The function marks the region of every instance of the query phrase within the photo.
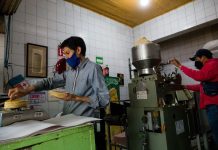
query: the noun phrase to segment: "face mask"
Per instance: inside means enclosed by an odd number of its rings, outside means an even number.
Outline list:
[[[203,64],[203,63],[199,61],[195,61],[195,67],[200,70],[201,68],[202,70]]]
[[[68,63],[70,67],[75,68],[79,65],[80,61],[80,59],[76,56],[75,52],[71,57],[67,59],[67,63]]]

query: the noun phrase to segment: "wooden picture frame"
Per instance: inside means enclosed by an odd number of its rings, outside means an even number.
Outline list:
[[[26,48],[26,77],[44,78],[46,78],[48,73],[47,74],[48,68],[47,69],[48,64],[48,47],[46,46],[38,45],[30,43],[27,43]]]
[[[119,78],[119,84],[120,86],[124,86],[124,74],[120,73],[117,73],[117,77]]]

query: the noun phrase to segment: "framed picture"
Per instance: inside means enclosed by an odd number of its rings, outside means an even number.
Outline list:
[[[122,86],[124,85],[124,74],[121,73],[117,73],[117,77],[119,78],[119,85]]]
[[[27,42],[26,49],[26,77],[30,77],[43,78],[47,77],[47,70],[48,60],[48,47],[46,46],[39,45],[28,43]]]

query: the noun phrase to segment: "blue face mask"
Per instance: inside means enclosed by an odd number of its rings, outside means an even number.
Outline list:
[[[70,58],[66,59],[66,60],[70,67],[75,68],[79,65],[80,61],[80,59],[76,56],[75,52]]]

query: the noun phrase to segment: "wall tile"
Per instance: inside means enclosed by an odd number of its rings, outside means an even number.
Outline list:
[[[4,47],[4,39],[5,35],[4,34],[0,34],[0,46],[1,48]],[[4,52],[2,51],[1,49],[0,53]]]
[[[57,40],[63,41],[64,40],[66,36],[65,33],[57,31]]]
[[[56,30],[57,29],[57,25],[56,21],[54,21],[48,20],[48,29],[51,29]]]
[[[47,0],[50,2],[57,3],[57,0]]]
[[[36,25],[36,16],[28,14],[26,14],[26,23]]]
[[[5,46],[4,48],[5,35],[4,34],[0,34],[0,71],[1,75],[0,80],[0,92],[3,92],[3,72],[4,58],[4,52]]]
[[[46,27],[48,26],[48,21],[46,19],[37,17],[37,26]]]
[[[13,23],[13,31],[22,32],[22,34],[25,30],[25,23],[24,22],[20,22],[15,20],[11,23]]]
[[[47,9],[48,4],[47,0],[38,0],[36,1],[37,3],[37,8],[39,8],[40,6],[41,10],[46,9]]]
[[[52,30],[48,29],[48,38],[55,39],[57,39],[57,34],[56,30]]]
[[[13,15],[13,19],[21,22],[25,22],[25,13],[23,12],[18,12]]]
[[[24,67],[24,60],[25,58],[23,54],[21,54],[15,53],[11,55],[13,62],[13,64]],[[22,50],[23,50],[23,49],[22,48]]]
[[[24,44],[24,33],[22,33],[14,31],[12,37],[14,43],[20,43]]]
[[[37,8],[37,17],[47,19],[48,15],[48,10],[46,7],[46,9],[38,7]]]
[[[58,56],[57,50],[57,44],[55,44],[56,47],[54,48],[49,47],[49,48],[48,49],[48,54],[49,58],[53,60],[52,65],[54,66],[56,64]],[[49,40],[48,38],[48,42],[49,43]],[[48,46],[50,45],[48,44]],[[52,47],[54,47],[53,45]],[[56,43],[57,43],[57,42],[56,41]]]
[[[56,11],[57,10],[57,6],[56,3],[52,2],[49,2],[48,0],[48,11]]]
[[[24,44],[18,43],[13,43],[11,51],[14,53],[12,54],[15,54],[24,55],[25,51],[24,53]]]
[[[25,44],[28,43],[36,43],[36,35],[29,34],[25,34]]]
[[[41,36],[37,36],[37,44],[41,45],[46,46],[48,45],[47,38]]]
[[[37,26],[37,36],[39,36],[47,38],[47,29],[48,28],[44,27]]]
[[[65,24],[57,22],[57,31],[64,32],[65,32]]]
[[[28,34],[36,35],[36,25],[26,24],[25,25],[25,33]]]
[[[36,16],[37,12],[36,14],[37,10],[35,5],[28,4],[26,7],[26,14],[28,14]],[[27,1],[28,1],[29,0],[27,0]]]
[[[51,20],[56,21],[57,20],[57,16],[56,11],[48,11],[48,19]]]
[[[36,7],[36,0],[26,0],[26,6],[30,6],[31,5]]]
[[[58,40],[50,39],[49,37],[48,42],[48,47],[53,49],[57,49],[58,44],[57,41]]]
[[[213,15],[208,16],[204,19],[208,22],[214,20],[217,18],[216,15],[217,14],[213,14]]]

